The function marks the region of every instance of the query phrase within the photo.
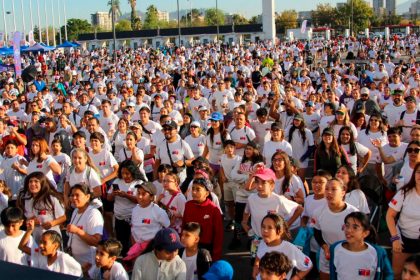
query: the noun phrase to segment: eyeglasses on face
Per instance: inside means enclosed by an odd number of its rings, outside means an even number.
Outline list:
[[[407,151],[407,153],[413,153],[418,154],[420,152],[420,148],[408,148]]]

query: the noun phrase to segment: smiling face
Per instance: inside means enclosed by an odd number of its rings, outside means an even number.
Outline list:
[[[55,243],[52,242],[51,237],[49,234],[43,234],[40,241],[39,245],[40,251],[43,256],[50,256],[55,254],[60,246],[59,244]]]
[[[344,232],[346,239],[349,243],[358,243],[362,241],[369,235],[369,231],[364,229],[360,221],[354,218],[348,218],[345,223],[344,226]]]

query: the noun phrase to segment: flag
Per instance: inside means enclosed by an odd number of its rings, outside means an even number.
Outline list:
[[[301,28],[301,32],[302,34],[306,32],[307,20],[304,20],[302,23]]]
[[[3,47],[4,45],[4,32],[0,32],[0,47]]]
[[[14,59],[15,71],[16,77],[19,76],[21,76],[22,72],[21,65],[20,44],[20,42],[21,36],[19,31],[18,31],[14,33],[13,42]]]
[[[28,34],[28,39],[30,46],[34,45],[35,43],[34,39],[34,35],[33,30],[30,30]]]

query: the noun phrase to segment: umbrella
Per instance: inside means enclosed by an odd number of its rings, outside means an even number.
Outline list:
[[[11,48],[6,47],[2,47],[1,49],[0,47],[0,55],[13,55],[13,50],[12,46]]]
[[[41,51],[39,52],[51,51],[55,49],[54,47],[51,47],[41,43],[36,43],[36,44],[27,48],[22,50],[24,52],[34,52]]]

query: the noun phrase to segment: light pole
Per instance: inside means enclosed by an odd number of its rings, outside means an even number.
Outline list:
[[[4,36],[5,46],[7,46],[8,31],[7,29],[6,14],[4,0],[2,0],[2,4],[3,16],[4,29],[5,33]]]
[[[178,46],[182,45],[181,44],[181,35],[180,20],[179,2],[179,0],[177,0],[177,13],[178,29]]]
[[[116,39],[115,22],[115,13],[114,0],[111,0],[111,7],[112,21],[113,39],[113,48],[114,54],[113,53],[114,60],[114,62],[115,64],[117,59],[116,54]]]
[[[353,28],[354,24],[354,0],[351,0],[351,23],[350,34],[354,33],[353,32],[354,26]]]
[[[219,28],[218,13],[218,0],[216,0],[216,16],[217,32],[217,40],[216,40],[218,44],[219,38]]]

